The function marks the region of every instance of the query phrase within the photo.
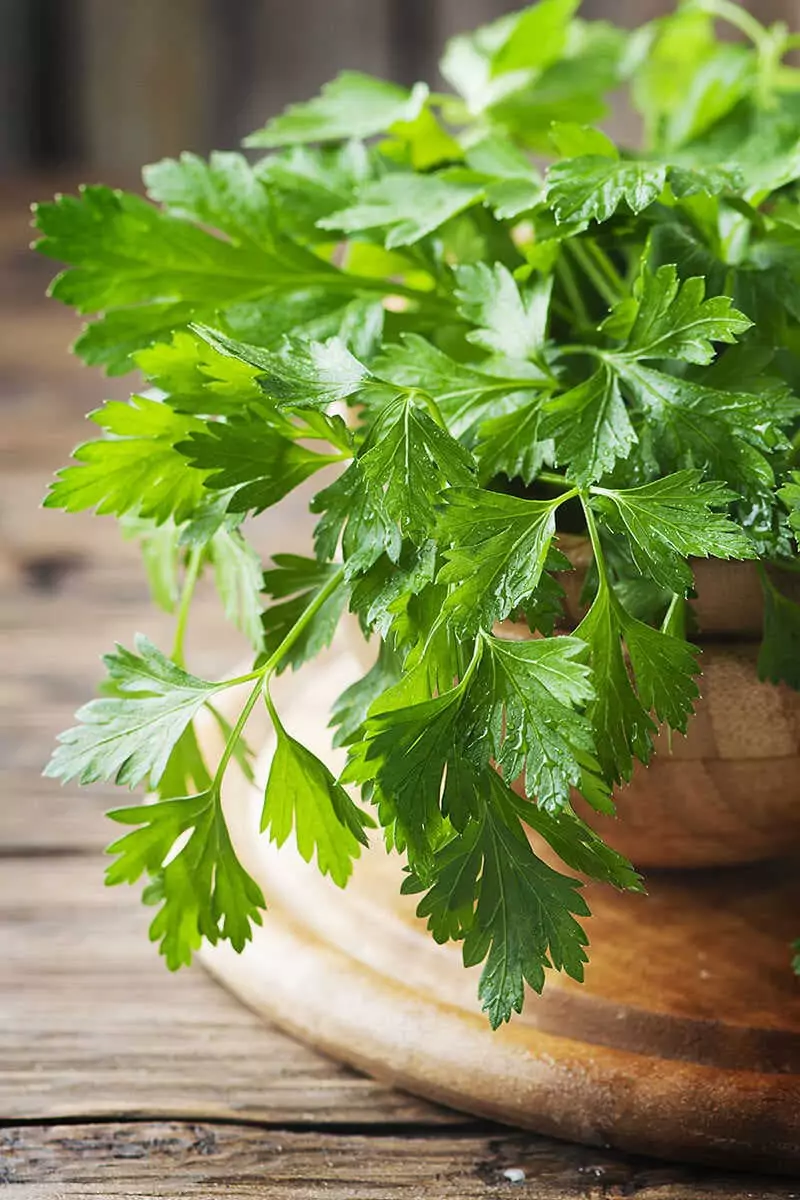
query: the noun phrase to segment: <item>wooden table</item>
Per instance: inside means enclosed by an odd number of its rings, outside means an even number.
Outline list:
[[[171,977],[146,939],[147,916],[134,889],[104,889],[101,852],[110,835],[102,814],[112,789],[62,790],[39,775],[55,734],[91,693],[101,674],[100,654],[139,629],[168,646],[170,618],[151,609],[135,548],[123,542],[112,521],[67,516],[37,507],[49,476],[86,432],[81,417],[105,397],[126,395],[126,384],[83,369],[64,349],[77,328],[70,314],[42,298],[50,267],[27,253],[27,198],[48,193],[34,184],[8,190],[0,215],[0,624],[2,635],[0,750],[3,772],[0,820],[0,1179],[10,1198],[96,1196],[363,1198],[531,1196],[541,1199],[637,1196],[641,1200],[702,1200],[707,1197],[800,1199],[800,1183],[716,1173],[628,1158],[525,1135],[435,1108],[340,1067],[262,1023],[212,982],[199,967]],[[201,590],[191,630],[190,661],[200,673],[222,671],[243,647],[223,632],[212,592]],[[262,551],[294,549],[309,530],[302,504],[295,501],[261,521],[256,537]]]

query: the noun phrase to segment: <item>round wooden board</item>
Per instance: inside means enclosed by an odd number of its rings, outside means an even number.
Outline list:
[[[227,944],[204,950],[204,962],[223,983],[263,1016],[336,1058],[419,1095],[477,1114],[566,1139],[683,1160],[800,1174],[800,985],[789,969],[789,942],[800,933],[800,872],[796,863],[691,873],[648,873],[648,896],[621,895],[604,886],[587,885],[591,961],[584,986],[552,971],[543,995],[527,994],[524,1014],[493,1034],[475,999],[479,969],[464,970],[458,946],[437,946],[414,913],[414,900],[399,895],[400,863],[377,846],[358,861],[348,889],[339,890],[288,846],[278,851],[258,831],[264,783],[273,747],[265,715],[247,732],[252,745],[262,745],[255,787],[232,770],[224,800],[237,853],[264,890],[269,909],[251,944],[238,956]],[[343,752],[331,750],[327,723],[331,702],[365,667],[343,642],[314,666],[278,681],[273,690],[286,727],[338,771]],[[206,726],[201,735],[210,748],[217,733]],[[228,694],[235,712],[242,698]]]

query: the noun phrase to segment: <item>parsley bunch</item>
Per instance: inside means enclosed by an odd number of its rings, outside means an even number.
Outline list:
[[[659,722],[684,732],[697,695],[698,651],[686,637],[693,557],[757,560],[768,598],[761,675],[800,686],[800,609],[777,589],[764,564],[798,568],[800,413],[800,72],[783,61],[799,39],[779,24],[767,29],[729,0],[687,0],[671,15],[632,32],[577,17],[578,0],[544,0],[448,44],[441,65],[452,95],[346,73],[247,139],[266,156],[188,154],[144,169],[148,199],[96,185],[36,208],[40,252],[67,263],[51,294],[93,318],[75,344],[78,355],[112,374],[138,370],[146,388],[91,415],[103,435],[81,447],[50,488],[48,506],[113,514],[140,540],[157,600],[178,614],[170,657],[143,638],[107,656],[108,684],[63,737],[46,772],[61,779],[146,786],[159,800],[110,813],[129,830],[110,847],[109,883],[147,879],[146,900],[158,906],[151,932],[171,968],[188,962],[203,938],[245,946],[265,900],[236,857],[220,804],[220,782],[233,755],[249,770],[242,728],[255,705],[266,704],[278,738],[261,825],[279,845],[293,834],[302,855],[344,886],[372,825],[407,862],[406,882],[437,941],[462,940],[465,964],[484,963],[479,996],[494,1027],[522,1008],[524,983],[540,991],[549,967],[581,979],[586,956],[581,883],[539,858],[524,832],[532,827],[571,871],[627,889],[641,887],[636,872],[574,813],[573,788],[599,812],[613,812],[611,791],[651,756]],[[329,644],[347,609],[379,647],[374,667],[340,697],[331,718],[350,759],[341,780],[284,729],[268,690],[275,673],[302,665]],[[254,668],[241,678],[209,682],[188,672],[182,638],[197,576],[213,570],[226,613],[253,642]],[[314,497],[316,557],[279,554],[265,574],[246,539],[247,520],[332,463],[340,474]],[[583,620],[565,627],[563,532],[586,534],[593,552]],[[620,149],[594,125],[606,114],[605,95],[625,84],[643,123],[645,151]],[[192,728],[203,706],[220,722],[226,747],[216,768],[206,762]],[[244,683],[251,690],[233,728],[214,707],[222,691]],[[525,620],[535,638],[509,641],[501,622]],[[742,41],[716,40],[719,18],[739,28]]]

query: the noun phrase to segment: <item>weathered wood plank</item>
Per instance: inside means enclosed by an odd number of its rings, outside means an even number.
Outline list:
[[[9,1200],[49,1200],[68,1196],[204,1197],[221,1188],[227,1197],[320,1200],[407,1200],[435,1197],[463,1200],[509,1195],[547,1200],[606,1200],[634,1196],[639,1200],[788,1200],[797,1196],[797,1184],[732,1175],[722,1176],[689,1168],[659,1166],[642,1159],[622,1160],[591,1149],[505,1132],[454,1135],[444,1129],[438,1137],[421,1131],[403,1136],[362,1136],[198,1124],[149,1122],[132,1125],[108,1124],[0,1129],[0,1183],[7,1183]]]
[[[135,889],[104,889],[100,855],[82,857],[5,859],[0,870],[0,1121],[136,1117],[265,1121],[272,1123],[377,1124],[423,1121],[433,1125],[463,1120],[366,1079],[332,1063],[266,1025],[210,980],[199,967],[170,976],[146,936],[147,912],[141,908]]]

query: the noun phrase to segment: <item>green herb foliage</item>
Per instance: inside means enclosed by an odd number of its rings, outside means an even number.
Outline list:
[[[800,519],[800,140],[799,73],[784,58],[799,42],[780,25],[768,29],[728,0],[685,0],[675,12],[630,33],[579,17],[579,0],[544,0],[448,43],[441,70],[454,92],[439,95],[345,71],[316,97],[272,119],[246,143],[267,156],[189,154],[145,168],[146,198],[96,185],[35,208],[39,251],[66,264],[51,293],[90,318],[75,351],[114,375],[137,367],[145,379],[128,403],[112,401],[91,415],[102,436],[81,446],[50,488],[48,506],[113,514],[141,545],[156,601],[177,616],[175,645],[169,657],[144,638],[107,656],[108,683],[63,736],[46,773],[61,779],[148,787],[157,800],[110,814],[131,829],[110,847],[109,883],[146,879],[145,900],[158,906],[151,932],[172,968],[189,961],[203,938],[242,948],[262,918],[265,898],[241,865],[226,826],[219,787],[232,757],[249,772],[244,723],[256,704],[266,704],[278,743],[264,798],[262,829],[279,845],[293,836],[301,854],[344,886],[373,823],[408,864],[406,884],[436,940],[461,940],[465,964],[483,964],[478,996],[494,1027],[522,1008],[525,984],[540,991],[550,969],[583,978],[587,905],[575,873],[622,888],[640,888],[638,876],[571,808],[576,791],[601,813],[613,812],[612,790],[650,757],[659,724],[686,731],[702,659],[683,634],[695,558],[756,559],[766,593],[761,677],[800,688],[800,608],[779,590],[780,568],[796,569]],[[329,646],[348,608],[376,645],[376,665],[339,698],[331,717],[349,761],[340,780],[284,728],[268,692],[273,674],[301,666]],[[225,612],[254,647],[252,672],[213,684],[188,673],[182,651],[193,588],[203,570],[213,571]],[[313,557],[277,551],[265,574],[247,540],[247,522],[321,471]],[[564,606],[565,534],[583,534],[593,553],[582,620],[569,626]],[[599,128],[610,93],[626,85],[646,131],[643,151],[617,147]],[[218,723],[226,746],[218,764],[206,764],[192,722],[204,707]],[[231,727],[214,705],[234,683],[250,687],[238,719]],[[564,868],[536,856],[524,827],[532,827]],[[507,622],[524,620],[538,636],[524,641]],[[720,20],[738,28],[739,42],[721,36]]]

